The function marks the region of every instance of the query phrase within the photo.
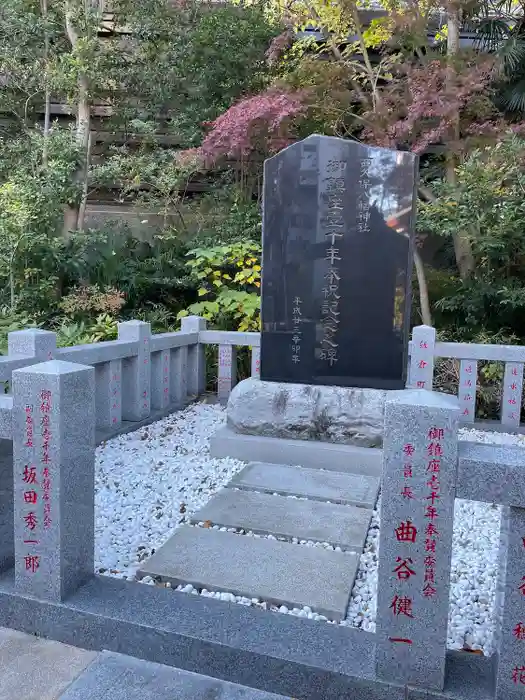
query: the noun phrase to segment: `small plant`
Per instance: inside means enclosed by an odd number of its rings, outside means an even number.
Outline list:
[[[259,292],[261,281],[260,244],[249,241],[206,249],[200,248],[192,251],[188,254],[191,258],[188,262],[192,277],[201,284],[197,292],[199,297],[207,297],[203,301],[194,303],[177,315],[179,319],[190,314],[200,315],[222,328],[243,331],[251,331],[260,330],[260,299]]]

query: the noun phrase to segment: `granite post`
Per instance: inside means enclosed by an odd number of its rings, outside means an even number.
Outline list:
[[[56,333],[34,328],[23,330],[10,332],[8,335],[8,355],[21,355],[34,358],[39,362],[53,359],[56,355],[57,346],[56,343]]]
[[[525,509],[514,507],[505,507],[503,511],[501,524],[499,577],[496,601],[496,611],[497,619],[495,636],[498,649],[497,658],[496,700],[522,700],[525,696]]]
[[[252,347],[251,358],[251,377],[260,379],[260,347]]]
[[[93,367],[54,360],[13,371],[13,428],[15,568],[15,586],[18,593],[52,601],[61,601],[94,574],[94,471],[95,449],[95,380]]]
[[[14,517],[13,484],[13,461],[12,442],[9,440],[0,440],[0,573],[10,568],[14,565],[14,536],[13,527]]]
[[[170,393],[172,402],[178,406],[182,406],[186,403],[188,392],[187,384],[188,380],[188,346],[182,346],[177,348],[173,348],[171,352],[170,387]]]
[[[152,360],[151,367],[152,371],[151,400],[153,409],[162,410],[167,408],[170,404],[170,378],[171,366],[170,349],[152,353],[151,360]]]
[[[506,362],[503,383],[503,393],[501,409],[501,423],[512,428],[518,428],[520,424],[522,397],[524,364],[517,362]]]
[[[458,392],[458,396],[460,404],[460,418],[462,422],[473,423],[475,419],[476,405],[477,375],[477,361],[471,360],[460,360],[460,368]]]
[[[199,342],[195,344],[188,346],[188,361],[187,390],[189,395],[197,396],[204,393],[206,386],[206,367],[205,350],[204,346]],[[205,319],[197,316],[189,316],[181,319],[181,331],[189,333],[198,333],[205,330],[207,323]]]
[[[391,393],[385,405],[381,523],[379,552],[376,669],[379,678],[393,682],[441,690],[444,684],[455,486],[457,466],[457,435],[460,410],[457,398],[422,389]]]
[[[118,324],[118,339],[121,340],[138,342],[138,355],[122,360],[122,419],[129,421],[139,421],[149,416],[151,408],[151,354],[150,350],[151,328],[150,324],[145,322],[132,320]]]
[[[236,383],[237,373],[236,350],[232,345],[220,345],[218,349],[218,399],[221,404],[226,404],[230,395],[232,389]]]
[[[413,328],[408,383],[408,387],[415,389],[421,389],[432,390],[433,383],[434,361],[434,350],[435,346],[436,332],[434,328],[426,325],[422,325]]]
[[[120,427],[122,420],[122,383],[121,379],[122,371],[122,361],[118,359],[95,366],[95,390],[96,412],[96,426],[103,429]]]

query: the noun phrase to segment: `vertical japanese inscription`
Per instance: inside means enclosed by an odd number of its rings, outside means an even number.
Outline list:
[[[346,161],[331,159],[327,164],[327,170],[325,204],[325,211],[321,219],[321,223],[326,245],[325,258],[327,265],[322,292],[321,325],[322,329],[321,346],[319,358],[332,366],[338,361],[338,333],[340,321],[340,306],[341,296],[340,291],[342,256],[339,242],[345,235],[344,205]]]
[[[440,689],[444,681],[453,513],[457,428],[459,417],[459,402],[449,397],[442,397],[428,390],[394,394],[387,402],[385,417],[385,436],[379,574],[382,585],[379,590],[377,628],[378,637],[377,668],[379,676],[400,682]]]
[[[24,532],[23,543],[27,546],[24,555],[24,570],[30,574],[34,574],[40,566],[40,557],[37,548],[40,543],[39,538],[39,519],[37,513],[37,508],[41,497],[39,480],[36,467],[30,460],[23,468],[22,481],[24,485],[23,498],[23,506]],[[26,419],[25,424],[25,447],[29,448],[28,455],[34,451],[34,406],[29,404],[25,406]]]
[[[293,301],[292,313],[293,327],[292,346],[291,344],[292,356],[292,361],[295,365],[300,362],[301,345],[302,335],[301,325],[302,321],[302,309],[301,311],[302,301],[300,297],[296,296]]]

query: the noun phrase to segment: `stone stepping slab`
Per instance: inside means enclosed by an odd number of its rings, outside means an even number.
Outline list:
[[[276,493],[282,495],[293,495],[310,499],[350,505],[366,508],[374,508],[376,502],[380,484],[380,479],[376,477],[297,467],[257,462],[251,462],[229,482],[227,486],[269,493]]]
[[[252,491],[225,489],[213,498],[200,510],[191,517],[191,522],[196,523],[209,521],[214,525],[247,530],[260,534],[271,534],[277,536],[325,542],[353,551],[362,552],[370,523],[372,511],[367,509],[318,501],[301,500]]]
[[[359,563],[359,555],[355,553],[345,553],[260,538],[256,538],[208,529],[188,526],[177,529],[171,538],[146,562],[138,573],[139,578],[148,575],[176,585],[190,582],[194,587],[217,591],[223,591],[250,598],[257,598],[279,605],[294,607],[309,606],[312,610],[338,621],[344,618]]]
[[[273,694],[179,669],[110,652],[102,652],[94,663],[60,696],[60,700],[223,700],[286,700],[284,696]]]

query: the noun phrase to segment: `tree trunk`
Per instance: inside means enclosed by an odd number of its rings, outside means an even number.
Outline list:
[[[47,169],[48,163],[48,152],[50,128],[51,102],[51,94],[49,88],[49,78],[48,74],[49,62],[49,50],[50,46],[48,29],[46,24],[44,42],[45,80],[46,84],[45,95],[45,107],[44,126],[43,139],[42,162],[45,169]],[[41,12],[45,22],[47,23],[48,15],[48,5],[47,0],[41,0]]]
[[[89,90],[89,83],[86,75],[81,72],[78,83],[78,93],[76,127],[76,140],[82,159],[74,175],[74,181],[80,186],[84,181],[84,173],[89,169],[89,152],[91,121],[91,112]],[[82,206],[83,196],[78,202],[67,204],[64,213],[63,235],[67,236],[70,231],[78,230],[80,222],[80,213]],[[66,26],[66,31],[73,50],[78,46],[79,38],[74,23],[74,5],[72,0],[66,0],[66,10],[65,14]]]
[[[414,260],[418,284],[422,323],[425,325],[432,326],[432,321],[426,276],[422,259],[417,249],[414,249]]]
[[[459,50],[459,31],[460,25],[459,12],[455,4],[449,3],[447,14],[447,57],[448,61],[446,87],[446,95],[453,95],[456,89],[456,70],[454,62]],[[475,263],[471,245],[464,232],[457,231],[453,236],[455,256],[460,278],[466,282],[471,276],[475,267]],[[446,179],[450,184],[455,185],[456,177],[457,158],[455,148],[460,136],[459,111],[452,117],[448,138],[448,145],[446,153]]]

